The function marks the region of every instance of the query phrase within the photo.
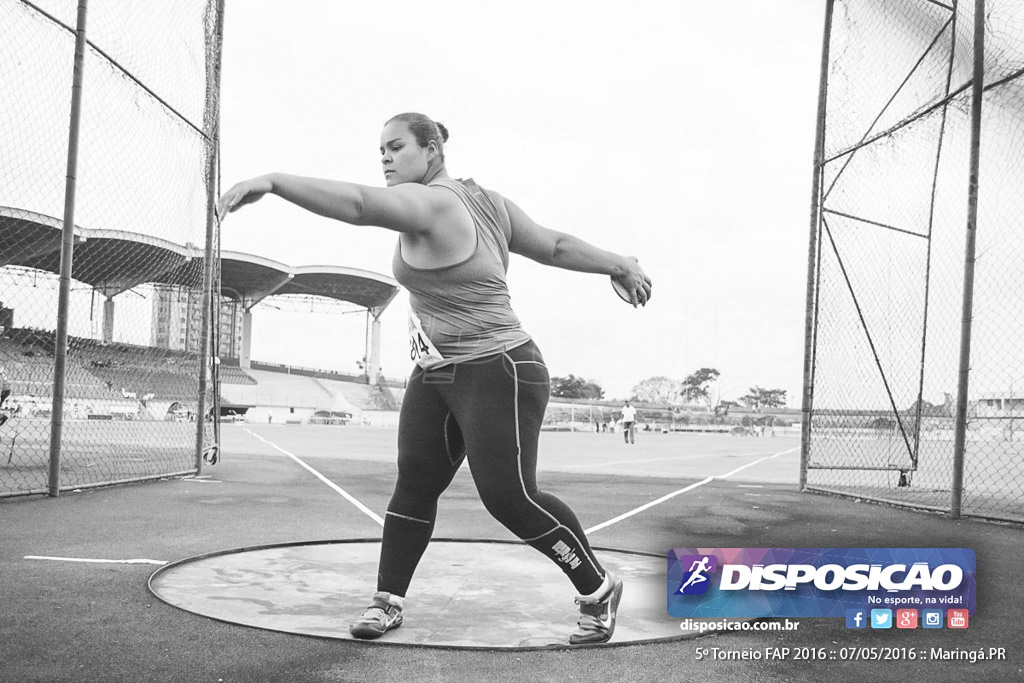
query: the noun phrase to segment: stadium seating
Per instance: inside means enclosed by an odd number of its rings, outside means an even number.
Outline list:
[[[51,397],[54,377],[53,350],[54,346],[52,334],[33,330],[13,330],[0,339],[0,361],[6,369],[14,396],[31,396],[38,400],[47,400]],[[70,399],[104,399],[113,397],[111,390],[101,381],[73,362],[66,367],[65,394]]]
[[[123,412],[125,405],[148,404],[151,410],[159,405],[194,404],[197,396],[198,359],[194,353],[120,343],[105,343],[94,339],[69,337],[65,389],[67,398],[89,400],[100,414],[115,405]],[[226,359],[218,366],[222,401],[239,405],[331,411],[343,404],[346,409],[397,411],[404,390],[396,388],[370,386],[337,373],[306,371],[296,375],[283,365],[281,369],[243,370],[236,359]],[[52,399],[55,332],[30,329],[8,330],[0,340],[0,360],[5,366],[15,394],[29,395],[42,406]]]

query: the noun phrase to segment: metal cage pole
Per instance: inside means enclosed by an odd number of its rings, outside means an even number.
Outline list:
[[[827,0],[826,4],[819,86],[817,119],[813,165],[811,212],[809,238],[806,300],[801,439],[801,456],[799,489],[804,490],[807,483],[807,473],[810,457],[811,416],[813,395],[813,368],[815,317],[816,272],[820,215],[821,183],[825,131],[829,53],[834,0]]]
[[[208,46],[207,73],[206,111],[204,117],[204,134],[210,147],[207,157],[207,200],[206,233],[203,284],[204,311],[201,336],[200,367],[197,407],[197,424],[195,454],[195,467],[198,473],[202,471],[207,406],[206,396],[211,379],[214,375],[213,363],[220,361],[212,357],[213,314],[217,314],[219,319],[219,308],[215,312],[213,287],[215,266],[215,259],[220,256],[216,243],[219,238],[215,217],[216,212],[218,167],[219,161],[219,106],[224,0],[214,0],[215,11],[214,25],[207,39],[213,43],[212,55]],[[213,415],[215,435],[217,432],[219,415]],[[214,390],[220,390],[214,381]],[[213,445],[219,449],[219,442]],[[214,405],[220,404],[215,400]]]
[[[86,32],[87,0],[78,0],[76,34],[67,162],[66,181],[62,235],[59,293],[54,356],[54,372],[49,467],[48,490],[50,497],[58,497],[60,488],[60,467],[64,414],[65,385],[71,281],[73,262],[75,200],[77,184],[77,172]]]
[[[981,122],[984,82],[985,0],[975,0],[974,13],[974,25],[973,68],[970,131],[970,159],[965,253],[961,333],[953,460],[953,476],[951,496],[951,514],[954,519],[960,519],[962,498],[964,461],[966,441],[968,389],[969,385],[974,283],[979,182]]]

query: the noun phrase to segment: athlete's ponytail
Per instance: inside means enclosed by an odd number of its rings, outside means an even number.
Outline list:
[[[446,127],[442,123],[434,121],[436,125],[440,135],[443,142],[447,142],[449,137],[449,133]]]

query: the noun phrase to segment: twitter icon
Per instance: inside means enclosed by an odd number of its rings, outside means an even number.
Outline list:
[[[892,628],[892,611],[889,609],[871,609],[871,627],[875,629],[888,629]]]

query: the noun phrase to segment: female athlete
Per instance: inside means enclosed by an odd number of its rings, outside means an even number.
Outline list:
[[[549,393],[549,375],[540,352],[511,308],[506,277],[510,251],[552,267],[611,276],[635,306],[648,303],[652,284],[635,259],[602,250],[576,237],[540,226],[509,199],[470,180],[450,179],[445,166],[446,127],[419,113],[397,114],[384,126],[379,145],[386,188],[273,173],[237,183],[222,195],[217,208],[220,218],[271,193],[317,214],[351,224],[382,227],[399,233],[393,257],[394,277],[410,292],[410,352],[415,364],[401,407],[398,440],[398,477],[385,519],[377,585],[371,605],[349,628],[356,638],[376,638],[402,624],[404,602],[414,571],[432,536],[438,500],[466,457],[485,509],[519,538],[551,559],[568,577],[578,593],[579,622],[569,641],[574,644],[606,642],[612,636],[623,582],[604,569],[593,552],[573,511],[558,498],[537,488],[537,446]]]

